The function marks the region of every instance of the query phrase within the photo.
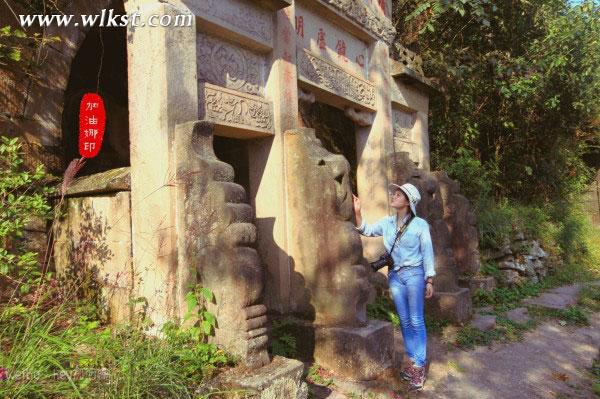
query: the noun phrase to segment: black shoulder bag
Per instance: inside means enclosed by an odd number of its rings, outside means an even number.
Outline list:
[[[411,217],[409,221],[400,228],[396,235],[395,239],[391,248],[390,253],[386,251],[383,255],[381,255],[379,259],[375,261],[370,263],[370,266],[373,271],[377,271],[382,268],[386,266],[390,267],[393,266],[393,260],[390,254],[392,253],[396,243],[403,234],[408,227],[408,226],[412,221],[414,217]]]

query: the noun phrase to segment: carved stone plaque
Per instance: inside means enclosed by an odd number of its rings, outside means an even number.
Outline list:
[[[375,86],[371,83],[361,78],[347,72],[335,65],[312,54],[304,49],[299,49],[297,56],[299,79],[303,80],[322,89],[344,98],[367,109],[375,109]]]
[[[400,139],[412,141],[413,139],[412,134],[412,130],[415,124],[416,120],[416,113],[412,112],[406,112],[401,110],[393,109],[392,113],[393,117],[393,129],[394,137],[400,138]]]
[[[417,164],[419,161],[418,147],[415,141],[413,129],[416,122],[416,112],[412,112],[396,109],[392,109],[392,119],[394,143],[394,148],[395,152],[407,152],[410,159]]]
[[[273,26],[272,11],[263,8],[258,5],[251,2],[239,0],[199,0],[187,3],[193,13],[211,24],[215,24],[224,28],[251,39],[269,48],[272,48],[273,34]],[[203,25],[199,24],[202,30]]]
[[[272,108],[270,103],[259,97],[216,86],[208,83],[205,83],[200,85],[200,117],[213,122],[218,126],[232,128],[232,132],[228,132],[227,129],[219,129],[222,135],[227,135],[235,137],[240,136],[239,132],[246,132],[251,134],[245,136],[263,136],[273,134],[273,125]]]
[[[264,58],[257,54],[214,37],[202,33],[198,33],[197,38],[197,54],[198,78],[199,82],[208,82],[217,85],[251,94],[264,96],[263,85]]]

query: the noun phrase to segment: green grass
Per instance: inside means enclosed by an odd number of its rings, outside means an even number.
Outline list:
[[[488,331],[482,331],[470,326],[464,326],[459,330],[453,343],[457,347],[465,349],[472,349],[476,346],[487,346],[491,344],[495,341],[504,342],[512,342],[522,340],[524,332],[533,326],[532,324],[522,325],[500,316],[497,319],[495,328]]]
[[[531,317],[535,318],[538,322],[553,319],[557,319],[565,325],[581,326],[585,326],[589,325],[588,317],[584,309],[578,306],[571,307],[566,309],[551,309],[538,306],[528,306],[528,310]]]
[[[594,361],[591,370],[593,377],[594,375],[594,380],[592,384],[592,389],[595,394],[597,398],[600,398],[600,354]]]
[[[86,398],[91,397],[114,398],[198,398],[194,391],[221,368],[233,365],[233,358],[213,345],[204,343],[194,328],[184,330],[168,324],[162,331],[162,339],[147,335],[142,325],[111,328],[102,325],[95,317],[95,313],[90,305],[64,300],[61,305],[43,309],[17,304],[0,308],[0,367],[6,368],[8,379],[0,384],[0,398]]]
[[[581,290],[579,299],[578,304],[582,307],[592,312],[600,312],[600,286],[586,286]]]
[[[375,300],[375,302],[367,305],[367,314],[370,319],[375,319],[390,321],[396,329],[400,327],[400,320],[395,308],[395,306],[390,298],[386,296],[378,296]],[[431,316],[426,313],[425,316],[425,321],[427,333],[433,335],[440,335],[442,332],[444,327],[451,323],[447,320]]]
[[[540,284],[530,283],[524,283],[524,284],[512,287],[500,287],[488,292],[481,290],[476,291],[473,297],[473,305],[478,307],[487,306],[491,306],[498,312],[506,311],[520,306],[520,301],[526,298],[539,295],[540,291],[544,287]]]

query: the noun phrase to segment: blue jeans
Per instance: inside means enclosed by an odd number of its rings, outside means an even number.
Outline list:
[[[426,349],[427,337],[424,318],[424,302],[425,290],[424,271],[422,267],[409,267],[402,268],[398,271],[393,271],[388,274],[389,287],[400,319],[401,330],[403,337],[405,349],[407,354],[417,367],[424,367],[426,360]]]

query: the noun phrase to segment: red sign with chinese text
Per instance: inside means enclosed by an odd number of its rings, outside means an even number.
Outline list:
[[[92,158],[98,155],[101,148],[106,122],[106,115],[104,103],[100,95],[93,93],[86,93],[83,97],[80,104],[79,125],[79,152],[82,157],[87,158]]]

